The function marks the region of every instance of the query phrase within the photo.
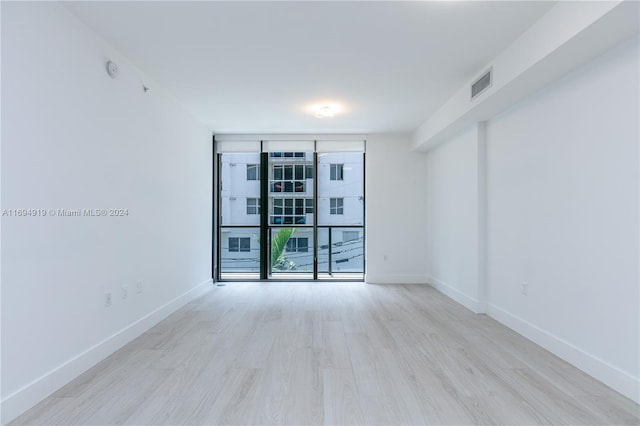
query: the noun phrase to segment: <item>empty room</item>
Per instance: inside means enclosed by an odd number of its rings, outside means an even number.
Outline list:
[[[0,227],[1,425],[529,425],[547,424],[640,425],[640,1],[7,1],[0,2],[1,36]]]

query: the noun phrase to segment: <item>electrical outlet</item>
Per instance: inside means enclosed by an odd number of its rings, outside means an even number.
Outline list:
[[[126,286],[122,286],[122,300],[127,299],[128,295],[128,287]]]
[[[141,294],[143,290],[143,284],[142,280],[138,280],[136,284],[136,288],[137,294]]]
[[[527,295],[528,293],[528,283],[525,281],[523,281],[521,285],[521,292],[523,295]]]
[[[107,292],[106,294],[105,292],[105,307],[110,307],[112,303],[112,296],[111,292]]]

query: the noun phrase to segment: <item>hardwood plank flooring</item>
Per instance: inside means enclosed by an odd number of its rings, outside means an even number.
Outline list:
[[[156,425],[291,425],[564,424],[640,424],[640,406],[488,317],[474,314],[427,286],[379,285],[334,282],[318,283],[276,282],[272,283],[231,283],[223,287],[216,287],[160,323],[13,421],[11,424],[109,425],[114,424]]]

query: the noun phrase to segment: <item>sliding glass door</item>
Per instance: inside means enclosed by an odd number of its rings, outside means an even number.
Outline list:
[[[325,279],[340,278],[361,278],[364,271],[364,157],[362,153],[356,152],[319,152],[318,157],[318,178],[319,182],[317,198],[318,214],[318,278]]]
[[[217,277],[220,281],[269,279],[286,280],[324,280],[329,279],[362,280],[364,276],[364,143],[358,152],[332,152],[328,148],[339,148],[345,145],[327,144],[307,141],[303,143],[287,142],[283,144],[271,142],[260,142],[260,152],[228,152],[238,148],[232,143],[226,143],[217,157],[218,184]]]
[[[268,173],[269,177],[268,194],[268,206],[269,260],[268,279],[314,279],[315,247],[314,243],[315,193],[315,152],[289,151],[268,152]]]

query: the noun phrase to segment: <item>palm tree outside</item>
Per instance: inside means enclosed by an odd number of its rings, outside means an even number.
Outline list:
[[[296,268],[296,264],[284,255],[287,243],[291,237],[298,230],[295,228],[281,228],[272,238],[271,245],[271,264],[272,270],[287,271],[293,270]]]

